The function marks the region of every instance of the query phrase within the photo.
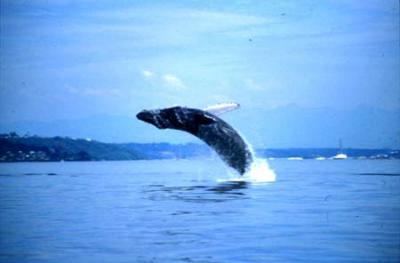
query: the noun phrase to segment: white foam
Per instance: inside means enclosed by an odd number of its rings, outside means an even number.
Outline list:
[[[216,181],[221,182],[250,182],[248,183],[256,184],[271,183],[276,181],[276,175],[274,171],[269,167],[268,162],[264,159],[259,158],[255,158],[252,163],[248,171],[243,175],[238,177],[237,173],[231,172],[229,172],[230,178],[226,179],[219,179]]]
[[[267,160],[260,158],[256,157],[256,154],[251,144],[245,139],[244,139],[250,152],[251,152],[254,159],[250,166],[249,170],[242,176],[248,181],[254,183],[266,183],[275,182],[276,180],[276,175],[274,171],[270,168],[268,163]]]
[[[250,167],[249,171],[244,174],[243,177],[249,181],[255,183],[264,183],[275,182],[276,180],[276,175],[274,171],[269,167],[268,163],[265,159],[257,158],[255,157]]]

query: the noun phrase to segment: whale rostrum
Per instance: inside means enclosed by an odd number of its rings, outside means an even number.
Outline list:
[[[248,146],[240,135],[227,123],[215,115],[204,110],[177,106],[169,108],[150,110],[144,110],[138,113],[136,117],[140,120],[151,124],[160,129],[174,129],[187,132],[197,137],[214,149],[221,158],[223,160],[242,175],[248,170],[253,159],[252,154]],[[230,105],[225,108],[230,107],[228,111],[238,107],[238,105],[234,107]],[[225,112],[220,110],[220,105],[217,112]]]

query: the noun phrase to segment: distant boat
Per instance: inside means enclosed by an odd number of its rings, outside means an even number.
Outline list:
[[[337,160],[343,160],[348,158],[348,156],[346,154],[342,153],[338,153],[338,154],[332,157],[332,159]]]
[[[339,143],[339,151],[336,155],[331,158],[334,160],[344,160],[348,158],[347,154],[343,153],[342,141],[340,138]]]
[[[321,157],[316,157],[315,160],[325,160],[327,158],[323,157],[319,156]]]
[[[286,159],[290,160],[303,160],[303,158],[301,157],[290,157]]]

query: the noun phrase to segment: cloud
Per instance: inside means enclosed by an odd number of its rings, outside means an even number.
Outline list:
[[[143,70],[141,73],[144,78],[154,85],[162,85],[178,90],[186,89],[187,87],[181,79],[175,75],[171,74],[161,74],[159,75],[149,70]]]
[[[217,31],[222,28],[225,29],[238,26],[246,26],[261,25],[272,21],[272,19],[268,19],[264,17],[255,15],[249,15],[229,12],[207,11],[188,8],[171,8],[167,11],[163,8],[125,8],[123,9],[117,9],[104,11],[104,10],[91,13],[90,15],[93,17],[115,21],[140,21],[146,24],[152,24],[156,21],[163,21],[162,25],[169,25],[169,22],[185,25],[190,24],[194,24],[196,30],[211,29]]]
[[[151,71],[147,70],[143,70],[142,73],[142,75],[146,78],[151,78],[155,76],[155,73]]]
[[[399,11],[399,2],[396,0],[380,1],[382,0],[366,0],[359,2],[343,0],[331,0],[327,2],[331,2],[331,3],[340,5],[348,9],[353,10],[359,11],[380,12],[398,13]]]
[[[164,83],[165,84],[170,87],[177,89],[186,89],[186,87],[182,80],[177,77],[177,76],[170,74],[166,74],[164,75],[163,75],[162,79]]]
[[[73,94],[86,96],[103,97],[116,97],[121,95],[121,91],[119,89],[113,88],[78,88],[70,86],[67,86],[66,89],[69,93]]]
[[[115,88],[104,89],[86,88],[88,89],[84,89],[83,94],[87,96],[93,96],[104,97],[117,96],[121,95],[121,94],[120,90]]]
[[[153,8],[150,7],[146,8],[130,8],[122,9],[116,8],[105,11],[103,10],[97,10],[89,13],[81,11],[79,15],[85,22],[77,24],[73,19],[64,19],[57,13],[53,15],[56,23],[36,23],[35,16],[28,16],[6,17],[3,23],[11,23],[17,29],[19,24],[23,24],[25,28],[29,28],[31,34],[38,36],[59,35],[74,37],[98,36],[102,39],[107,36],[106,40],[113,39],[113,45],[120,45],[121,42],[128,41],[130,48],[135,47],[144,47],[175,46],[195,44],[202,40],[207,42],[210,38],[210,34],[216,37],[230,37],[229,33],[239,30],[241,32],[253,29],[255,27],[262,27],[275,21],[270,18],[254,15],[248,15],[230,12],[205,11],[201,11],[194,9],[172,8],[165,10],[157,7]],[[35,21],[35,27],[31,27],[32,21]]]

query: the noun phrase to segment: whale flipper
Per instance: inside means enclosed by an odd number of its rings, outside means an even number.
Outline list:
[[[222,114],[236,109],[240,107],[241,106],[237,103],[230,102],[228,103],[220,103],[215,105],[209,106],[208,107],[203,110],[218,116]]]
[[[241,137],[231,126],[221,119],[210,112],[197,109],[182,107],[176,107],[153,110],[143,110],[136,115],[138,119],[151,124],[160,129],[174,129],[188,132],[202,140],[217,152],[220,157],[231,167],[238,171],[242,175],[248,170],[253,159],[252,153],[246,143]]]

